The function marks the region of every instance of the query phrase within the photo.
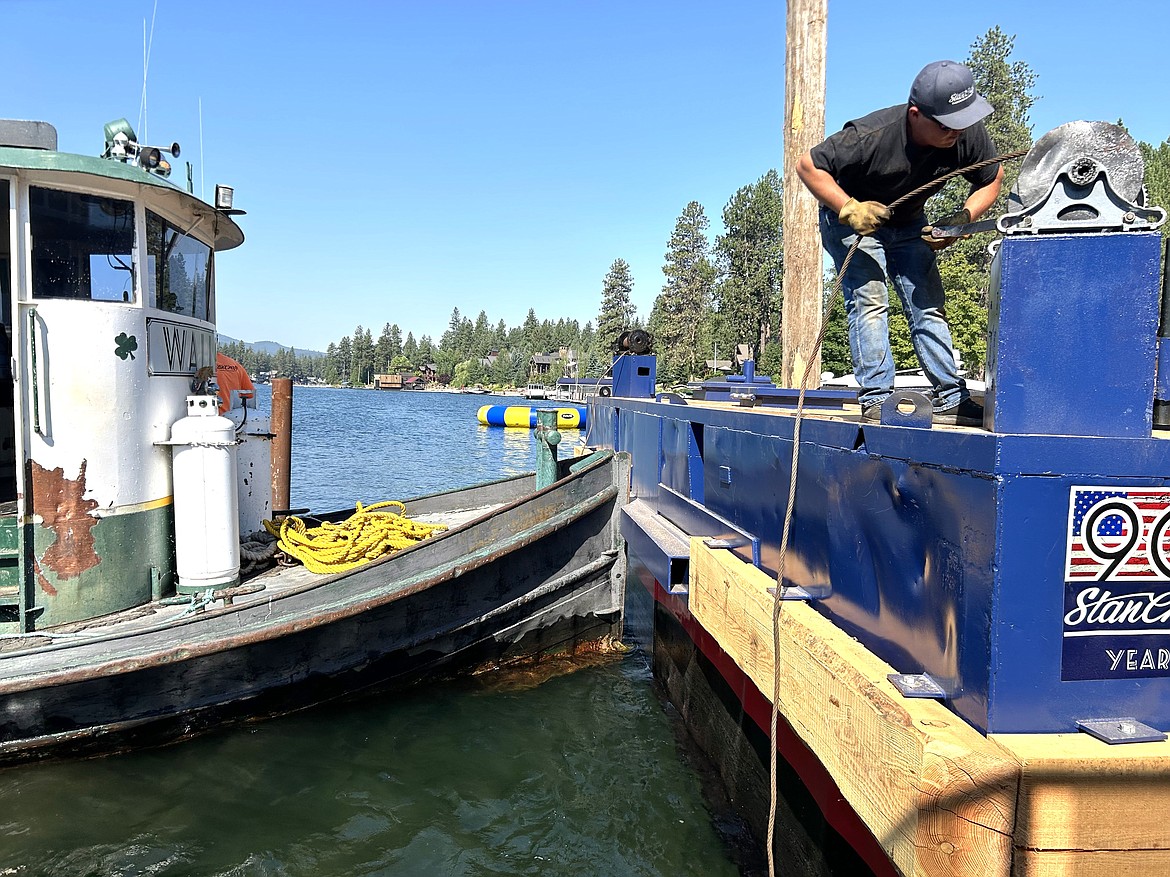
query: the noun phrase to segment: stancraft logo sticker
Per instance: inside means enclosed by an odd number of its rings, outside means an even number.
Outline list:
[[[1066,556],[1061,680],[1081,680],[1170,676],[1170,488],[1077,486],[1071,487]]]

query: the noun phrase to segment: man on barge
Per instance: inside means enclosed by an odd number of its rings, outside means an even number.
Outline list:
[[[972,398],[958,371],[944,309],[944,292],[935,254],[953,240],[934,241],[924,234],[924,205],[931,192],[915,197],[891,211],[886,205],[944,174],[995,157],[995,146],[981,121],[994,110],[975,90],[972,72],[954,60],[929,63],[914,80],[907,103],[876,111],[853,121],[802,156],[797,165],[798,176],[820,203],[821,240],[839,272],[849,248],[860,236],[861,242],[842,281],[848,324],[850,349],[864,421],[880,421],[880,404],[893,392],[895,369],[888,333],[888,276],[901,300],[909,323],[914,350],[933,389],[934,423],[982,426],[983,406]],[[999,194],[1003,177],[1002,166],[995,164],[963,175],[972,185],[961,212],[936,224],[963,226],[989,210]]]

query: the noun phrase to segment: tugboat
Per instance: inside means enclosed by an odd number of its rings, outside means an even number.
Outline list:
[[[130,125],[122,120],[106,125],[102,158],[57,152],[55,129],[40,122],[0,122],[0,279],[5,340],[11,345],[15,374],[1,377],[10,400],[15,377],[16,401],[2,416],[11,437],[0,448],[6,457],[0,466],[6,569],[0,618],[5,629],[16,632],[80,621],[157,600],[176,577],[171,480],[171,426],[183,417],[196,374],[209,378],[215,367],[214,254],[240,246],[244,236],[233,218],[231,189],[217,186],[215,205],[204,203],[168,180],[179,145],[164,149],[139,144]]]
[[[548,651],[597,646],[620,627],[625,585],[615,517],[628,492],[625,457],[606,452],[575,461],[556,459],[556,428],[543,429],[540,472],[406,502],[395,520],[418,537],[379,557],[350,538],[345,563],[274,567],[243,582],[240,540],[273,518],[269,422],[252,411],[238,421],[220,415],[216,392],[215,259],[244,242],[230,188],[218,185],[211,205],[171,180],[171,164],[181,149],[140,144],[125,119],[107,125],[100,158],[60,152],[53,127],[43,122],[0,121],[0,338],[7,346],[0,364],[0,762],[99,752],[147,742],[171,741],[232,719],[286,712],[360,689],[396,684]],[[292,543],[294,518],[277,520],[285,552],[310,562]],[[355,513],[352,509],[315,514],[314,524],[341,524]]]
[[[629,634],[652,650],[655,671],[761,841],[774,811],[773,851],[784,875],[1149,875],[1170,873],[1170,840],[1163,815],[1170,796],[1170,366],[1170,307],[1161,270],[1163,209],[1146,204],[1141,153],[1122,129],[1104,122],[1072,122],[1041,137],[1026,157],[992,256],[985,418],[981,428],[933,426],[930,399],[911,390],[894,391],[876,424],[862,421],[852,392],[810,389],[806,399],[745,367],[744,374],[696,385],[693,401],[656,391],[653,355],[615,357],[613,397],[590,400],[588,443],[633,455],[633,500],[620,514],[630,570]]]

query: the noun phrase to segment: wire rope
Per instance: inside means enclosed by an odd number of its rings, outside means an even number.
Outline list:
[[[776,877],[774,845],[776,816],[778,801],[778,753],[777,738],[780,692],[780,622],[781,610],[788,587],[784,584],[787,552],[796,493],[801,429],[806,392],[813,368],[817,364],[820,351],[829,326],[829,318],[837,297],[841,292],[843,278],[863,236],[858,235],[848,250],[835,279],[826,305],[822,313],[821,327],[801,379],[795,415],[787,504],[783,523],[772,615],[773,677],[772,705],[769,730],[770,748],[770,803],[767,833],[767,845],[769,877]],[[902,204],[928,191],[940,187],[952,178],[1026,155],[1029,148],[1010,152],[952,171],[909,192],[892,202],[888,207],[892,211]]]

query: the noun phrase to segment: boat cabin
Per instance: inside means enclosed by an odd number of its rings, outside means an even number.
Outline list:
[[[215,253],[242,244],[243,234],[231,217],[230,196],[216,208],[167,178],[179,145],[161,149],[139,144],[125,120],[107,125],[102,158],[58,152],[55,128],[42,122],[0,120],[0,345],[0,448],[0,631],[25,631],[82,620],[144,603],[173,589],[176,576],[170,430],[186,414],[187,396],[205,389],[215,365]]]

